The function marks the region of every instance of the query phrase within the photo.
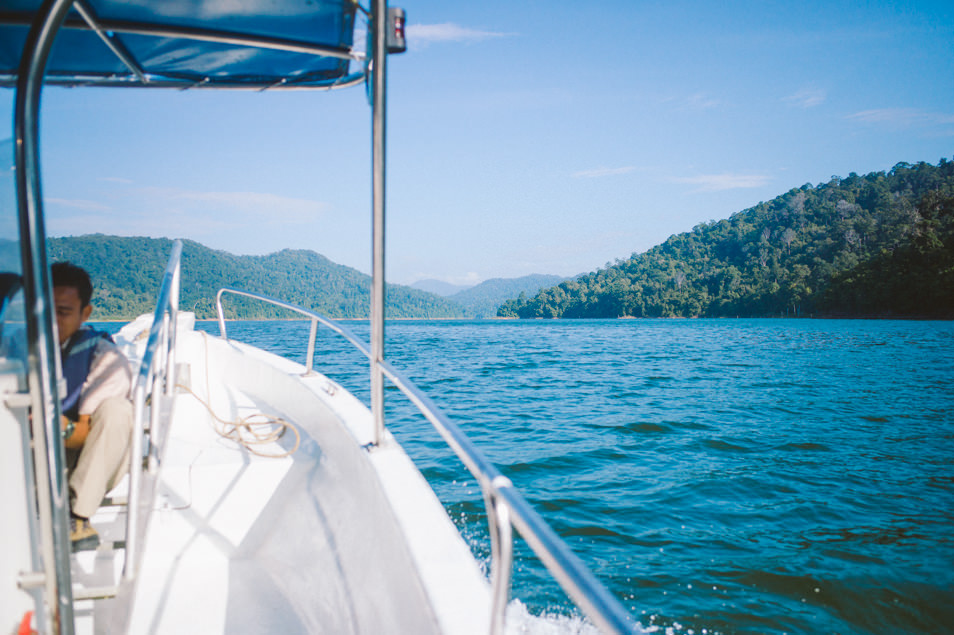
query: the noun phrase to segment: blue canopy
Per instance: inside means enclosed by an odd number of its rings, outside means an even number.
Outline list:
[[[283,87],[324,88],[356,82],[364,77],[363,65],[349,75],[351,61],[363,61],[364,55],[352,49],[357,2],[348,0],[76,0],[58,35],[47,70],[46,83],[64,85],[119,85],[183,87],[256,88]],[[42,0],[0,0],[0,85],[14,86],[25,39]]]

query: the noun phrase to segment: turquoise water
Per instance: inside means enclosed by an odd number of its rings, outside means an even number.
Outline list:
[[[642,625],[664,627],[678,633],[847,633],[951,632],[954,621],[954,322],[780,320],[616,320],[612,321],[409,321],[388,324],[387,357],[436,401],[517,487]],[[389,425],[420,466],[479,557],[486,563],[489,549],[481,495],[474,481],[424,421],[407,407],[391,405],[387,412]],[[569,613],[569,602],[519,540],[517,554],[528,558],[515,571],[513,594],[535,612]],[[230,323],[230,335],[302,361],[309,325],[301,322]],[[367,364],[333,333],[321,332],[315,364],[366,401]],[[367,323],[348,323],[354,331],[366,336]]]

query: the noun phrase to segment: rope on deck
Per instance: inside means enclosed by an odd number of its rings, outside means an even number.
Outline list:
[[[236,443],[247,449],[250,453],[267,458],[285,458],[295,453],[300,445],[300,433],[295,425],[278,416],[256,413],[236,419],[225,419],[217,415],[209,403],[184,384],[176,384],[176,388],[182,388],[203,405],[214,419],[213,428],[219,435]],[[255,447],[275,443],[289,430],[295,435],[295,441],[292,448],[282,453],[272,453],[260,451]],[[202,331],[205,350],[205,365],[206,393],[210,396],[208,335]]]

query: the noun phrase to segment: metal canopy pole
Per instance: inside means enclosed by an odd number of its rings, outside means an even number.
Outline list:
[[[70,546],[68,516],[68,495],[60,420],[60,407],[55,382],[57,375],[59,349],[55,340],[52,310],[52,285],[48,268],[39,174],[39,104],[44,74],[55,36],[72,4],[72,0],[46,0],[38,12],[24,47],[18,74],[15,104],[15,155],[17,200],[25,299],[27,311],[28,361],[28,378],[31,396],[34,439],[38,454],[35,464],[41,533],[46,603],[53,631],[57,633],[72,633],[74,629],[70,564]]]
[[[371,408],[375,426],[374,444],[380,446],[384,439],[384,376],[379,364],[384,361],[385,271],[385,147],[386,111],[387,0],[374,0],[372,8],[373,47],[372,58],[372,204],[373,211],[372,226],[372,254],[371,327]]]

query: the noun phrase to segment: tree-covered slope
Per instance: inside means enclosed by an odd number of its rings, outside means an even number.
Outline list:
[[[335,318],[366,318],[369,314],[370,277],[358,271],[335,263],[312,251],[290,249],[263,256],[239,256],[211,249],[193,241],[183,240],[180,308],[194,311],[200,317],[213,317],[215,296],[220,287],[229,286],[260,293],[311,309]],[[95,289],[93,319],[128,319],[153,310],[159,286],[173,240],[136,237],[97,235],[48,239],[48,248],[50,260],[68,260],[87,269],[93,278]],[[406,287],[389,285],[387,291],[389,317],[459,317],[463,313],[457,304],[440,297]],[[224,303],[228,317],[260,318],[287,317],[294,315],[268,305],[231,295]]]
[[[540,274],[533,274],[521,277],[509,279],[497,278],[487,280],[475,286],[447,297],[463,306],[468,316],[478,318],[492,317],[496,316],[498,309],[504,302],[521,294],[535,294],[542,289],[556,284],[565,279],[561,276]]]
[[[954,318],[954,163],[943,159],[937,164],[898,164],[890,171],[838,178],[817,186],[808,184],[721,221],[698,225],[690,232],[672,236],[661,245],[603,269],[503,305],[498,314],[505,317],[656,317],[813,315],[928,317]]]

